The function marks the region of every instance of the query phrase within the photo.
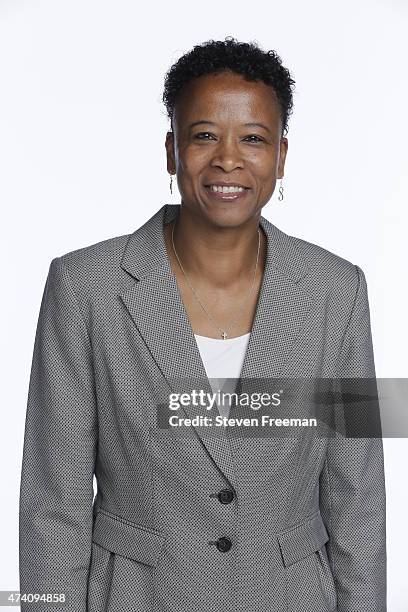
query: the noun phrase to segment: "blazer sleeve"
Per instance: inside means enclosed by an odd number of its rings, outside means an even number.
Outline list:
[[[86,612],[87,581],[90,562],[92,530],[93,478],[97,439],[96,405],[92,355],[90,340],[66,267],[60,257],[51,261],[41,303],[34,345],[25,422],[24,443],[21,470],[19,507],[19,557],[21,612],[43,612],[51,610],[65,612]],[[41,603],[41,597],[55,599],[57,594],[65,594],[66,603]],[[39,603],[30,603],[30,595],[24,602],[24,594],[38,594]]]
[[[366,612],[386,612],[386,503],[382,433],[377,437],[337,437],[329,438],[326,458],[320,478],[320,509],[330,537],[326,547],[336,587],[338,603],[338,612],[355,612],[360,609]],[[374,379],[376,391],[375,371],[366,280],[362,270],[355,265],[357,274],[355,299],[338,362],[337,378],[347,378]],[[374,405],[372,417],[379,418],[378,397],[376,402],[370,402],[370,407]]]

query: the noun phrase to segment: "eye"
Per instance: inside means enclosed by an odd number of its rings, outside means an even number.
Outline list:
[[[195,136],[195,138],[198,138],[204,140],[207,138],[201,138],[201,136],[203,136],[207,135],[212,136],[210,133],[206,132],[200,132],[202,133],[197,133]]]
[[[258,140],[255,141],[251,141],[254,142],[261,142],[264,140],[258,136],[253,134],[254,135],[250,135],[247,137],[245,138],[254,138]]]

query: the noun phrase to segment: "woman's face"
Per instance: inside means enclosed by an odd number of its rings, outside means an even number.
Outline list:
[[[196,215],[204,216],[212,224],[231,227],[240,225],[252,217],[258,217],[263,207],[270,199],[274,191],[277,179],[283,177],[288,143],[281,135],[282,126],[280,110],[273,88],[261,82],[246,81],[243,76],[228,72],[197,77],[183,89],[177,102],[173,117],[173,132],[168,132],[166,138],[167,168],[172,174],[177,173],[177,182],[183,205]],[[224,183],[244,185],[246,189],[237,195],[213,193],[208,185]]]

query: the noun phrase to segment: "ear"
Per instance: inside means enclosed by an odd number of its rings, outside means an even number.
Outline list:
[[[166,150],[167,162],[167,171],[171,174],[176,174],[176,169],[174,149],[174,135],[172,131],[168,131],[166,135],[165,146]]]
[[[277,178],[283,178],[284,174],[285,162],[288,149],[288,140],[286,137],[282,137],[280,141],[280,150],[278,168]]]

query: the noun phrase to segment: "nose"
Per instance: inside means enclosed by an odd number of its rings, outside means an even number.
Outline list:
[[[211,167],[219,167],[228,172],[238,167],[243,168],[244,164],[243,158],[238,146],[236,144],[232,139],[221,139],[214,150],[211,162]]]

